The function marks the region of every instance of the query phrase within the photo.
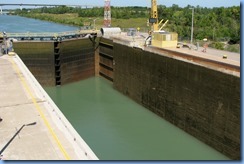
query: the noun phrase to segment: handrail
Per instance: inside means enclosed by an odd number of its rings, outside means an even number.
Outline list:
[[[74,35],[81,35],[85,34],[98,33],[98,30],[75,30],[77,31],[73,31],[57,32],[47,32],[35,33],[31,32],[19,33],[7,33],[7,35],[9,38],[14,37],[12,38],[17,37],[58,37]]]

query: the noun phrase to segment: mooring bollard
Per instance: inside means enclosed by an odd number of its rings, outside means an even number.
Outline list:
[[[227,59],[227,55],[225,55],[227,54],[223,55],[223,59]]]

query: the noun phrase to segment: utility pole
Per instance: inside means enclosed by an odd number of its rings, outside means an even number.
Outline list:
[[[93,20],[94,26],[93,28],[96,30],[95,23],[96,20],[100,18],[97,18]]]
[[[191,45],[193,42],[193,31],[194,17],[194,8],[190,8],[192,11],[192,21],[191,34]]]

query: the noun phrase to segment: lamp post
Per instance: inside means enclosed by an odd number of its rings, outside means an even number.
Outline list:
[[[94,22],[94,29],[96,29],[95,25],[95,21],[100,18],[97,18],[93,20]]]
[[[100,18],[96,18],[94,19],[93,20],[93,28],[96,29],[95,26],[95,21]],[[92,18],[89,18],[89,20],[92,20]]]
[[[191,34],[191,45],[193,41],[193,29],[194,15],[194,8],[188,8],[192,10],[192,21]]]
[[[36,122],[32,122],[34,123],[25,124],[21,126],[21,127],[14,135],[7,143],[0,151],[0,154],[1,156],[4,151],[14,139],[20,132],[25,126],[29,126],[36,125]]]

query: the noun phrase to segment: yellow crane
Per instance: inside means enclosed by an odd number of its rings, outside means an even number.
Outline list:
[[[158,29],[158,16],[157,5],[157,1],[155,0],[151,0],[151,16],[149,20],[149,23],[153,24],[152,25],[152,31],[157,31]]]
[[[164,20],[162,19],[159,23],[158,18],[157,1],[158,0],[151,0],[151,12],[149,20],[149,23],[151,23],[151,44],[152,46],[164,48],[162,47],[176,47],[177,45],[178,39],[178,35],[179,34],[170,32],[162,31],[163,27],[167,24],[168,20],[167,20],[163,23]]]
[[[162,24],[164,20],[163,18],[159,23],[158,18],[157,4],[157,0],[151,0],[151,17],[149,19],[149,23],[153,24],[152,25],[152,32],[155,31],[161,31],[166,24],[167,24],[168,20],[165,21],[164,24]]]

